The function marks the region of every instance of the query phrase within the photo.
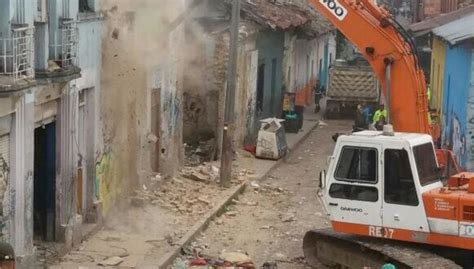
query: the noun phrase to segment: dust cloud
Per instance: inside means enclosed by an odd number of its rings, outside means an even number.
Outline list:
[[[183,30],[170,29],[169,25],[185,8],[184,0],[103,0],[100,5],[105,15],[103,34],[101,99],[101,121],[103,125],[102,131],[105,151],[110,152],[111,161],[106,189],[101,189],[101,198],[111,205],[123,199],[118,198],[131,193],[134,189],[141,188],[142,184],[143,171],[149,171],[151,166],[150,153],[157,150],[146,141],[146,137],[150,130],[151,115],[149,90],[151,86],[152,74],[155,67],[165,62],[169,52],[169,46],[181,46],[182,44],[170,44],[170,33]]]

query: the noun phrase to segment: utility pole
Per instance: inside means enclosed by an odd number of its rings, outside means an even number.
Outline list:
[[[230,44],[229,63],[227,73],[227,83],[225,99],[225,110],[223,132],[221,161],[220,178],[220,182],[223,187],[230,187],[232,175],[233,147],[234,122],[235,102],[234,103],[236,89],[237,75],[238,37],[239,39],[240,8],[240,0],[233,0],[232,13],[230,32]]]

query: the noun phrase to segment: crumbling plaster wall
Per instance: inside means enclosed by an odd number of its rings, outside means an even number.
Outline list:
[[[103,149],[97,153],[96,168],[97,197],[101,202],[105,214],[121,195],[126,194],[146,181],[151,171],[151,152],[157,150],[155,142],[150,137],[156,136],[164,152],[160,159],[160,169],[165,169],[167,173],[172,174],[179,162],[182,141],[181,140],[182,104],[178,77],[180,73],[177,53],[179,38],[179,27],[171,32],[167,26],[184,8],[183,1],[167,0],[162,1],[144,0],[129,1],[125,0],[104,0],[101,7],[106,17],[103,37],[101,111]],[[165,94],[153,95],[160,99],[161,107],[160,133],[151,134],[151,94],[152,88]],[[161,82],[153,82],[154,77],[161,77]]]

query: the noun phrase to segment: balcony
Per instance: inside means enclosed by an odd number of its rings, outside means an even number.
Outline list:
[[[45,70],[36,70],[36,77],[41,84],[48,82],[66,82],[80,77],[81,70],[77,65],[78,30],[77,28],[76,21],[69,19],[61,19],[59,28],[54,40],[50,45],[49,52],[48,68]]]
[[[30,88],[36,84],[34,77],[34,43],[33,36],[34,28],[28,27],[24,25],[12,25],[12,34],[10,38],[0,38],[0,95],[10,94]]]

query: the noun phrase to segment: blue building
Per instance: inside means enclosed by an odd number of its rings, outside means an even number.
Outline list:
[[[473,44],[474,36],[474,12],[463,16],[460,18],[440,26],[432,30],[433,35],[441,39],[445,44],[445,57],[444,64],[442,112],[442,135],[441,140],[442,146],[453,150],[459,161],[462,167],[470,170],[474,169],[474,64],[474,48]]]
[[[33,240],[62,242],[69,246],[80,239],[80,227],[93,208],[94,153],[96,145],[95,132],[100,86],[101,40],[101,18],[98,12],[99,0],[0,0],[0,202],[2,240],[13,244],[21,268],[32,268],[35,254]]]

